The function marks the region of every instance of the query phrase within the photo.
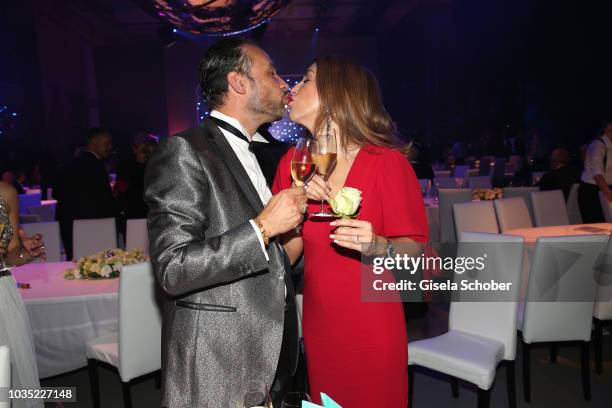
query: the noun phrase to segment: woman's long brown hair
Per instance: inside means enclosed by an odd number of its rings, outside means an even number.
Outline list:
[[[372,73],[352,60],[340,57],[324,57],[316,60],[316,85],[320,103],[320,107],[314,127],[315,135],[323,131],[329,118],[338,125],[339,131],[338,137],[343,148],[346,152],[350,143],[361,147],[366,144],[396,148],[400,148],[396,127],[383,105],[378,82]]]

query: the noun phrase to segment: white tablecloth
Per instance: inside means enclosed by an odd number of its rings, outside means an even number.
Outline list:
[[[87,281],[64,280],[63,273],[65,269],[74,266],[72,262],[46,263],[25,265],[11,270],[18,283],[30,283],[31,289],[20,289],[30,318],[37,357],[40,378],[56,375],[86,366],[85,346],[86,342],[105,333],[117,331],[118,313],[118,293],[119,279]]]

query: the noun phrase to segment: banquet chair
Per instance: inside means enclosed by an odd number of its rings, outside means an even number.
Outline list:
[[[541,191],[530,193],[533,207],[535,223],[536,227],[550,226],[569,225],[569,218],[566,203],[563,194],[561,190],[551,190],[547,191]]]
[[[487,275],[503,276],[503,281],[510,284],[511,289],[503,294],[485,295],[481,292],[458,292],[451,302],[449,316],[449,331],[439,336],[408,343],[409,361],[409,390],[410,408],[415,390],[414,385],[414,366],[421,366],[450,376],[453,397],[458,397],[458,378],[478,386],[478,408],[489,407],[490,393],[495,377],[498,365],[503,362],[507,370],[507,387],[509,407],[516,408],[515,371],[517,315],[517,306],[520,289],[520,277],[522,269],[523,237],[496,234],[464,232],[461,236],[459,247],[459,256],[480,256],[484,253],[488,254],[485,271]]]
[[[456,236],[453,218],[453,203],[471,202],[472,196],[471,190],[465,189],[440,189],[438,194],[439,198],[439,210],[441,239],[441,243],[456,242]]]
[[[606,196],[603,192],[599,192],[599,196],[603,214],[604,216],[605,222],[609,223],[612,222],[612,203],[610,203]]]
[[[10,350],[8,346],[4,345],[0,345],[0,388],[11,388],[11,373],[10,354]],[[0,408],[10,408],[10,402],[0,402]]]
[[[27,210],[29,214],[37,215],[40,222],[49,222],[55,220],[55,206],[51,205],[37,205],[33,206],[30,206]]]
[[[567,200],[567,206],[568,216],[570,224],[582,224],[583,222],[578,203],[578,191],[579,185],[578,183],[574,183],[571,188]]]
[[[19,217],[19,223],[21,224],[36,223],[40,221],[38,215],[32,214],[28,214],[20,213],[18,217]]]
[[[103,219],[86,219],[73,221],[73,254],[75,260],[107,249],[118,248],[115,219],[113,218],[105,218]]]
[[[503,191],[503,198],[522,197],[525,199],[530,216],[532,224],[534,223],[534,219],[533,208],[530,195],[532,192],[536,192],[540,191],[538,187],[506,187]]]
[[[576,236],[542,237],[537,239],[531,271],[529,275],[526,297],[524,307],[519,310],[519,322],[518,327],[521,333],[523,365],[523,384],[524,398],[527,403],[531,400],[530,359],[531,348],[539,346],[550,347],[550,361],[556,362],[557,346],[579,346],[581,350],[581,367],[583,395],[586,400],[590,400],[589,350],[591,335],[591,327],[596,289],[596,277],[594,273],[605,251],[608,238],[606,235],[574,235]]]
[[[451,171],[449,170],[434,170],[434,178],[441,177],[450,177],[451,175]]]
[[[522,228],[530,228],[533,226],[525,200],[521,197],[513,197],[511,198],[503,198],[494,201],[495,210],[500,228],[501,232]]]
[[[457,187],[457,183],[455,179],[455,177],[447,176],[440,176],[442,177],[437,177],[433,180],[438,189],[439,188],[455,188]]]
[[[24,224],[21,226],[29,237],[35,234],[41,234],[45,243],[46,253],[46,262],[61,262],[61,243],[59,223],[56,220],[51,222],[47,222]],[[44,262],[42,259],[38,259],[31,262]]]
[[[488,189],[492,188],[492,184],[491,177],[487,176],[471,176],[469,177],[468,178],[468,185],[470,189]]]
[[[430,192],[430,180],[428,179],[418,179],[419,184],[421,192],[422,192],[423,196],[429,196]]]
[[[458,239],[463,232],[469,232],[500,233],[495,214],[494,206],[492,201],[478,201],[476,202],[458,203],[453,205],[453,210],[456,234]]]
[[[144,262],[137,264],[125,266],[120,274],[119,295],[119,331],[101,336],[86,342],[86,353],[94,408],[100,408],[100,398],[98,372],[98,366],[104,366],[109,367],[118,372],[122,386],[123,399],[125,408],[132,408],[131,385],[154,375],[156,382],[156,386],[159,387],[161,364],[161,311],[158,305],[157,288],[150,262]]]
[[[599,278],[593,312],[594,336],[593,335],[595,357],[596,373],[603,374],[603,330],[604,326],[612,326],[612,239],[608,241],[605,259],[604,267]]]
[[[19,207],[20,211],[25,213],[29,207],[41,205],[42,193],[37,193],[33,194],[18,194]]]
[[[126,229],[126,250],[130,251],[137,249],[142,249],[146,255],[149,253],[149,246],[147,224],[147,219],[128,219]]]

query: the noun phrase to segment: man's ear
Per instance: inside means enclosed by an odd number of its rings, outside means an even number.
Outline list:
[[[247,91],[246,82],[246,78],[242,75],[236,72],[230,72],[227,76],[228,84],[231,89],[235,92],[239,94],[245,94]]]

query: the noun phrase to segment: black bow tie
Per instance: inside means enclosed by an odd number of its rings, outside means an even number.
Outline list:
[[[255,141],[250,141],[242,132],[232,125],[218,118],[209,115],[210,120],[211,120],[219,127],[227,131],[233,135],[244,141],[246,141],[249,145],[249,150],[254,153],[260,146],[268,143],[264,143]]]

